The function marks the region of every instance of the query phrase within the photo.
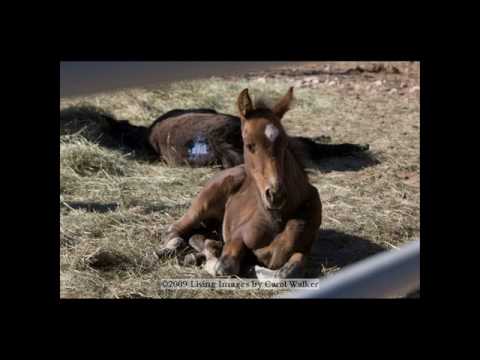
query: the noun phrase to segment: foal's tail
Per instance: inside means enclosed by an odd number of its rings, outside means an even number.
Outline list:
[[[363,152],[369,150],[369,144],[352,144],[348,143],[338,144],[329,144],[317,142],[310,138],[302,137],[293,137],[293,141],[298,150],[302,153],[308,158],[314,161],[318,161],[326,158],[333,157],[338,157],[352,155],[356,153]]]

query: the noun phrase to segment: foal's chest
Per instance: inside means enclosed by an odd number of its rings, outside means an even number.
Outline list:
[[[272,216],[263,210],[258,208],[256,198],[247,192],[239,192],[230,197],[226,204],[222,231],[224,242],[241,239],[248,248],[253,250],[267,246],[281,230],[284,224],[281,220],[277,220],[275,216]]]

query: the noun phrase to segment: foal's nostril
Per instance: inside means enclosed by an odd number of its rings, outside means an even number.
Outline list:
[[[266,199],[270,202],[274,201],[273,200],[273,194],[271,190],[269,189],[267,189],[266,192]]]
[[[284,193],[281,189],[276,191],[271,188],[269,188],[265,190],[265,197],[268,202],[272,205],[279,205],[283,202],[284,198]]]

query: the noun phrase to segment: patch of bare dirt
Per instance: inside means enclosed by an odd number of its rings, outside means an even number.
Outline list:
[[[245,73],[245,79],[264,83],[273,79],[284,81],[288,79],[296,88],[306,88],[334,87],[344,92],[370,93],[383,92],[391,95],[395,94],[401,96],[415,96],[420,90],[419,81],[420,66],[418,62],[363,62],[356,61],[352,62],[315,62],[294,66],[273,68],[269,70]],[[235,78],[232,76],[228,76],[224,79]]]

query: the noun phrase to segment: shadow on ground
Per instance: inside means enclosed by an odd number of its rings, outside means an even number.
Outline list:
[[[306,165],[307,169],[315,169],[320,171],[324,173],[335,171],[358,171],[368,167],[374,166],[380,164],[380,162],[374,154],[369,151],[364,152],[359,152],[354,155],[338,157],[325,158],[318,162],[312,162]]]
[[[66,108],[60,111],[60,135],[73,135],[77,134],[82,136],[89,141],[109,149],[115,150],[125,154],[129,154],[130,158],[138,160],[149,161],[157,160],[156,155],[149,146],[147,141],[148,133],[148,127],[132,125],[126,120],[117,120],[112,114],[107,112],[100,108],[89,105],[80,105]]]
[[[72,209],[77,210],[84,210],[89,212],[93,212],[104,213],[111,211],[116,211],[120,205],[116,203],[109,203],[87,202],[73,202],[69,201],[64,203],[63,207]]]
[[[387,249],[365,238],[331,229],[321,229],[319,236],[312,246],[312,250],[309,259],[307,269],[308,277],[318,277],[322,275],[324,268],[328,273],[328,269],[342,268],[348,265],[366,258],[380,252],[387,250]]]

